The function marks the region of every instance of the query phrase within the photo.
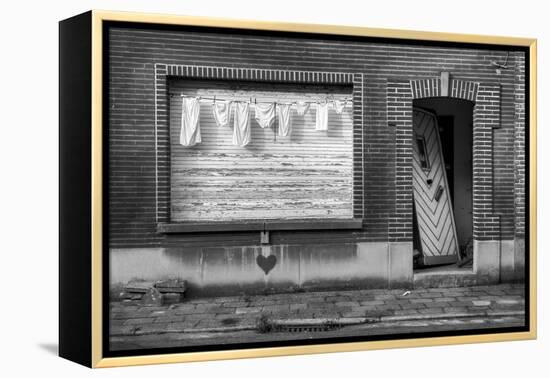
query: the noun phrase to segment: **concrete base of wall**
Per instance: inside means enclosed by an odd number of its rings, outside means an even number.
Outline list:
[[[503,241],[501,247],[501,282],[512,282],[523,281],[525,277],[525,239],[514,239],[516,240]]]
[[[526,253],[525,248],[525,239],[521,238],[515,239],[514,256],[514,280],[524,281],[526,277],[525,266]]]
[[[501,259],[500,252],[500,241],[484,241],[474,240],[473,251],[473,272],[477,275],[483,277],[483,279],[490,283],[498,283],[500,279],[500,263]]]
[[[153,281],[163,279],[176,278],[188,280],[191,295],[211,295],[299,291],[310,290],[396,288],[463,286],[522,281],[525,276],[525,243],[523,239],[497,241],[474,241],[474,254],[473,269],[469,271],[448,269],[431,272],[427,270],[413,274],[412,242],[369,242],[353,244],[317,245],[286,245],[204,248],[168,248],[112,249],[110,253],[110,283],[112,287],[119,287],[130,281],[137,280]]]
[[[413,246],[412,242],[393,242],[389,244],[389,272],[388,283],[391,288],[408,288],[412,287],[413,277]]]
[[[190,295],[210,295],[277,292],[355,288],[385,288],[412,287],[413,274],[412,265],[412,243],[365,243],[334,245],[289,245],[212,248],[177,248],[111,249],[110,254],[110,283],[113,288],[134,280],[145,280],[152,281],[161,279],[178,278],[188,280]]]
[[[516,239],[514,240],[486,241],[474,241],[474,271],[476,275],[484,277],[491,283],[504,282],[513,282],[522,281],[525,276],[525,243],[523,239]]]

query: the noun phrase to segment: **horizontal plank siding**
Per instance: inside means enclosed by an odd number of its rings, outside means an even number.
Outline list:
[[[205,220],[216,221],[258,219],[352,218],[352,122],[351,99],[341,115],[329,109],[329,131],[315,131],[315,105],[303,116],[298,115],[293,107],[291,111],[292,133],[285,137],[277,135],[278,122],[277,117],[270,128],[262,129],[254,118],[255,110],[253,103],[250,109],[251,143],[244,147],[232,145],[234,109],[232,109],[229,127],[218,127],[214,119],[211,101],[201,100],[199,125],[202,139],[201,143],[192,147],[183,147],[179,142],[181,123],[182,99],[180,95],[225,99],[287,102],[316,100],[330,98],[344,101],[351,98],[351,87],[310,86],[232,83],[224,81],[172,80],[170,86],[171,218],[173,222]]]

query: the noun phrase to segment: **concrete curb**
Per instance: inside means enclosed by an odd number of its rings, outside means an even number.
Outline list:
[[[489,311],[474,313],[451,313],[429,314],[423,314],[396,316],[383,316],[379,318],[381,322],[414,321],[415,320],[439,320],[453,318],[464,318],[487,317],[519,316],[522,316],[526,313],[523,311],[501,311],[497,312]]]
[[[272,323],[276,325],[287,326],[319,326],[327,324],[333,324],[343,326],[373,323],[392,322],[404,321],[427,320],[437,320],[463,318],[488,317],[519,316],[523,316],[526,312],[522,311],[501,311],[497,312],[491,311],[486,311],[477,313],[451,313],[429,314],[397,315],[390,316],[370,317],[336,318],[293,319],[274,320]]]
[[[525,316],[525,311],[486,311],[475,313],[451,313],[429,314],[395,315],[389,316],[369,317],[334,318],[280,319],[272,320],[270,323],[276,326],[296,327],[321,326],[329,324],[337,326],[345,326],[380,323],[388,323],[406,321],[437,320],[488,317]],[[175,329],[171,330],[152,330],[146,331],[136,330],[109,335],[112,337],[129,336],[137,336],[157,334],[188,333],[224,333],[244,331],[253,331],[257,330],[257,326],[240,326],[184,329],[180,330]]]
[[[159,334],[171,334],[175,333],[179,334],[186,333],[224,333],[255,330],[258,328],[255,326],[233,326],[231,327],[221,327],[203,328],[199,328],[193,329],[193,328],[177,330],[178,329],[158,330],[153,330],[145,331],[139,330],[124,332],[117,333],[113,333],[109,336],[117,337],[124,336],[137,336]]]
[[[280,319],[271,321],[272,324],[279,326],[319,326],[328,324],[332,324],[341,326],[362,324],[370,322],[374,318],[362,317],[351,317],[349,318],[318,318],[298,319]]]

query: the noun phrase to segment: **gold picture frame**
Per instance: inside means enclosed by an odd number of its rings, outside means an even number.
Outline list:
[[[537,313],[536,292],[537,282],[536,249],[537,169],[536,165],[537,83],[537,39],[415,31],[327,25],[286,23],[168,15],[116,12],[94,10],[84,15],[89,25],[90,46],[91,92],[90,103],[91,131],[90,204],[91,223],[90,238],[90,258],[87,262],[91,279],[89,296],[91,312],[87,320],[91,321],[89,330],[90,354],[88,358],[71,357],[71,352],[65,352],[73,343],[62,341],[71,339],[69,332],[75,333],[78,327],[67,329],[61,338],[60,347],[61,355],[94,368],[182,362],[292,355],[413,347],[535,339],[537,335]],[[525,236],[529,243],[528,257],[529,265],[528,274],[525,278],[529,288],[528,298],[529,330],[522,332],[499,333],[355,342],[229,350],[160,354],[148,354],[117,357],[105,357],[103,352],[104,338],[103,330],[104,310],[104,297],[107,292],[104,286],[104,259],[108,257],[103,249],[104,212],[103,193],[105,189],[103,179],[103,163],[105,155],[103,113],[106,102],[103,89],[104,43],[103,27],[105,22],[120,22],[163,25],[224,28],[279,32],[306,33],[339,36],[372,37],[391,39],[439,42],[452,42],[481,45],[487,44],[528,48],[529,60],[528,94],[529,140],[529,192],[529,234]],[[66,313],[63,319],[74,315],[67,304],[61,303],[60,312]],[[61,280],[61,291],[69,282],[69,277]],[[71,267],[84,270],[85,265]],[[61,261],[67,255],[61,253]]]

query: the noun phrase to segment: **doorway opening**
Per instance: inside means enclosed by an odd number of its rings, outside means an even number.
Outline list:
[[[459,267],[471,268],[473,256],[473,188],[472,180],[473,174],[473,102],[461,99],[437,97],[414,100],[413,145],[413,231],[414,265],[415,269],[420,268],[448,267],[452,265]]]

